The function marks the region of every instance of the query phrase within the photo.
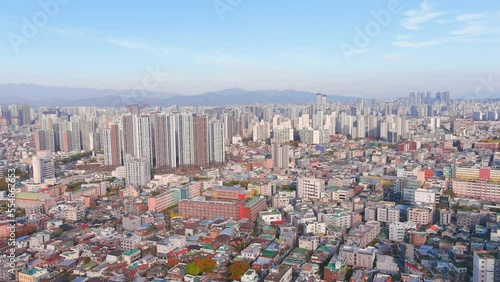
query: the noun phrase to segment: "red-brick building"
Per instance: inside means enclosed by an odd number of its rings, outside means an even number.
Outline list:
[[[266,199],[263,197],[255,197],[247,201],[236,201],[232,202],[222,201],[206,201],[202,199],[182,200],[178,203],[179,213],[184,216],[189,217],[206,218],[210,219],[218,217],[240,219],[245,218],[253,220],[257,219],[260,211],[267,209]]]

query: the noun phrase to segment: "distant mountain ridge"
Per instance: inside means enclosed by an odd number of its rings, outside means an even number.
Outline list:
[[[54,87],[31,84],[6,84],[0,86],[0,99],[2,99],[2,104],[28,104],[32,106],[86,106],[109,107],[120,107],[131,104],[146,104],[154,106],[179,105],[183,106],[187,105],[200,106],[219,106],[235,104],[278,103],[301,103],[314,102],[316,93],[289,89],[290,90],[264,90],[250,91],[238,88],[233,88],[217,91],[207,92],[195,95],[180,95],[175,93],[132,90],[117,90],[107,89],[103,90],[86,88],[58,87]],[[356,99],[356,97],[332,95],[328,95],[329,102],[347,102]]]

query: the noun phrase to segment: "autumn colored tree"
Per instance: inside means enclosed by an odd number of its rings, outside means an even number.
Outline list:
[[[208,257],[204,257],[206,258],[197,258],[192,262],[198,265],[202,271],[203,272],[208,273],[212,273],[214,270],[216,266],[216,262],[212,259]]]
[[[169,259],[167,263],[167,267],[171,269],[172,268],[176,266],[179,262],[179,260],[177,259]]]
[[[236,280],[240,280],[244,273],[250,268],[249,264],[245,261],[237,261],[228,267],[227,271],[227,275],[228,273],[230,279]]]
[[[202,271],[201,269],[196,263],[192,262],[188,264],[187,263],[185,270],[185,274],[195,275],[196,276],[202,273]]]

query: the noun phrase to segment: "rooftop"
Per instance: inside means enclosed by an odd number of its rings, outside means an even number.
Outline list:
[[[130,256],[136,252],[140,252],[139,251],[138,249],[134,249],[127,251],[124,253],[122,254],[125,256]]]
[[[500,259],[500,252],[498,251],[477,251],[476,253],[480,258],[485,259]]]

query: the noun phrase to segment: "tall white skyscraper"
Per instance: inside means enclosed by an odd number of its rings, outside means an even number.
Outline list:
[[[333,135],[336,134],[336,113],[332,113],[332,114],[326,116],[325,119],[325,124],[324,129],[327,130],[329,135]]]
[[[208,129],[209,137],[209,163],[224,163],[225,159],[224,144],[224,122],[216,120],[211,120],[209,123],[209,131]]]
[[[313,115],[313,129],[323,129],[324,121],[324,113],[322,110],[318,110],[317,113]]]
[[[178,152],[179,166],[189,166],[194,164],[194,139],[193,116],[191,113],[182,113],[177,115],[177,144]]]
[[[362,115],[358,115],[356,118],[356,131],[354,135],[354,131],[353,133],[353,137],[356,135],[357,138],[365,138],[365,132],[366,128],[365,121],[365,117]]]
[[[259,122],[254,124],[252,128],[252,132],[253,140],[254,142],[258,141],[262,141],[267,139],[270,138],[270,123],[263,120]]]
[[[134,147],[134,157],[143,157],[149,160],[151,166],[153,163],[153,153],[151,123],[150,116],[146,115],[133,115],[133,125]]]
[[[122,160],[120,144],[119,136],[120,136],[119,132],[119,128],[117,124],[111,124],[110,127],[103,130],[103,140],[104,158],[104,162],[105,166],[118,166],[122,164]]]

